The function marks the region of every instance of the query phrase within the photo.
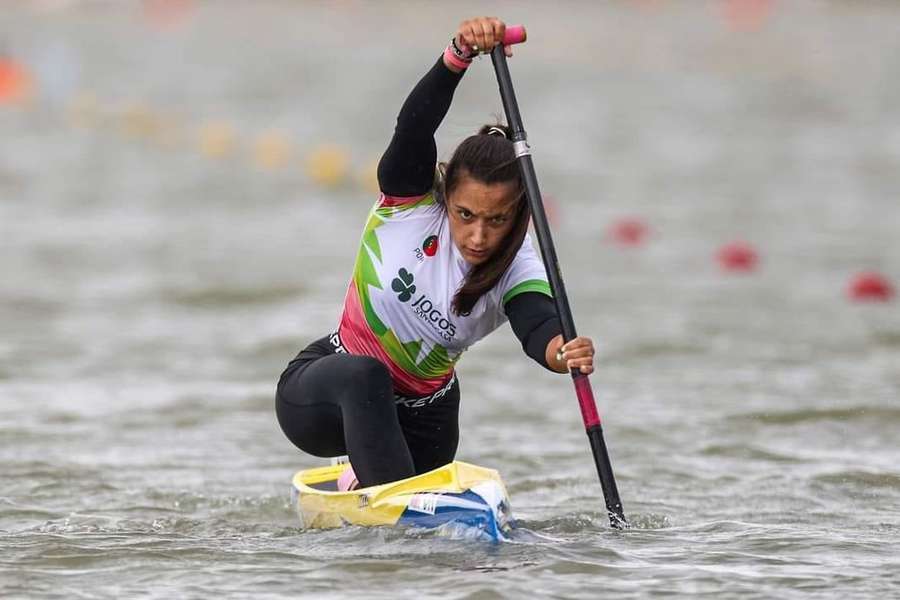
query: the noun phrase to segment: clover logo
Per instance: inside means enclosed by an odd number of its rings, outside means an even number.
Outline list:
[[[416,290],[416,286],[413,284],[414,278],[413,274],[409,273],[405,268],[400,268],[398,272],[398,278],[394,278],[391,285],[392,289],[398,294],[398,297],[401,302],[405,302],[409,301]]]

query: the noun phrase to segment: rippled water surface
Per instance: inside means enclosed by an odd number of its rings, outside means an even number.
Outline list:
[[[900,8],[889,2],[812,2],[634,3],[418,6],[396,3],[3,3],[0,48],[32,68],[36,91],[26,105],[0,106],[0,597],[344,597],[352,593],[391,598],[650,597],[894,597],[900,592],[900,314],[895,303],[852,304],[844,291],[853,273],[873,269],[900,280],[900,35]],[[497,545],[394,530],[302,531],[289,503],[289,480],[296,469],[322,464],[292,448],[275,423],[272,394],[277,376],[295,351],[335,324],[371,194],[364,176],[385,145],[404,95],[437,56],[459,19],[488,11],[529,25],[531,38],[510,62],[542,186],[555,215],[554,230],[579,331],[597,340],[599,370],[592,380],[631,530],[610,531],[571,383],[533,366],[506,327],[477,346],[459,363],[463,393],[460,459],[499,469],[507,483],[520,527],[511,542]],[[502,112],[489,60],[467,73],[438,138],[441,157],[479,124]],[[337,188],[316,184],[303,164],[323,143],[345,148],[352,173]],[[723,274],[713,260],[717,246],[736,238],[754,243],[762,259],[755,273]],[[617,248],[605,234],[611,222],[632,214],[647,220],[651,238],[640,248]]]

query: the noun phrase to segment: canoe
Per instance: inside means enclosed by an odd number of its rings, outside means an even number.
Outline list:
[[[441,530],[454,536],[473,537],[502,541],[512,526],[509,497],[498,471],[459,461],[455,461],[432,471],[399,481],[343,492],[337,491],[337,479],[348,465],[340,464],[303,470],[295,474],[292,481],[292,504],[296,507],[302,527],[312,529],[336,528],[347,525],[368,526],[392,526]]]

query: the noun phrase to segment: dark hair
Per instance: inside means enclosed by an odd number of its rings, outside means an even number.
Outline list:
[[[468,274],[463,284],[455,294],[452,304],[453,311],[457,314],[465,315],[469,313],[482,295],[494,287],[513,261],[525,238],[531,214],[525,195],[524,186],[508,128],[503,125],[483,125],[477,134],[465,139],[456,149],[449,163],[441,163],[438,167],[436,186],[439,200],[445,202],[466,175],[483,184],[515,183],[518,204],[512,228],[500,245],[498,251],[484,262],[473,267]]]

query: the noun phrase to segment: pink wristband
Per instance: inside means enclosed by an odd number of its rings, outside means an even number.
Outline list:
[[[444,58],[447,62],[456,67],[463,70],[468,68],[471,63],[471,59],[467,60],[464,60],[456,56],[449,44],[444,53]]]

